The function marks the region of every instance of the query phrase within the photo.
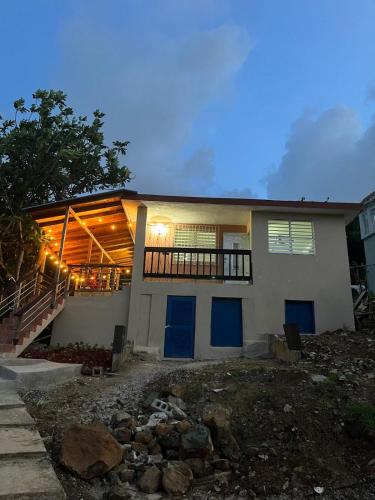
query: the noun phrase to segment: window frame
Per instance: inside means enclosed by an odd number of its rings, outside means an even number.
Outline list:
[[[310,220],[292,219],[268,219],[267,226],[267,235],[268,253],[273,254],[295,255],[312,256],[316,255],[316,245],[315,226],[314,221]],[[271,225],[272,223],[276,225],[277,223],[287,225],[288,230],[288,234],[280,235],[270,233]],[[303,231],[301,226],[298,230],[298,224],[307,224],[311,225],[311,236],[296,236],[295,231]],[[305,239],[306,243],[311,243],[311,250],[307,251],[301,251],[301,244]],[[279,248],[277,241],[272,241],[272,238],[276,240],[277,237],[281,238],[285,238],[285,243],[281,242]],[[293,233],[293,224],[297,225]]]

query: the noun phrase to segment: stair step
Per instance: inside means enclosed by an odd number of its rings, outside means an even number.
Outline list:
[[[25,500],[29,499],[42,500],[64,500],[66,496],[48,460],[44,459],[38,460],[9,461],[0,463],[0,499],[9,500],[21,499]]]
[[[34,420],[27,411],[25,407],[14,407],[10,408],[0,408],[0,428],[5,427],[22,427],[22,426],[26,427],[34,426],[35,424]]]
[[[42,457],[46,457],[46,450],[38,431],[31,429],[20,427],[16,427],[14,428],[0,428],[0,441],[1,445],[0,452],[0,466],[2,460],[8,460],[16,458]]]
[[[15,391],[9,391],[8,389],[2,390],[0,387],[0,410],[5,409],[24,407],[24,403]]]

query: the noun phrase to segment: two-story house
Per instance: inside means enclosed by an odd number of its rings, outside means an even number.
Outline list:
[[[128,339],[134,343],[134,349],[151,352],[160,358],[186,358],[199,359],[258,354],[267,350],[265,334],[282,333],[284,322],[297,322],[302,333],[313,334],[344,327],[354,328],[345,226],[360,210],[360,204],[299,201],[287,201],[148,195],[126,190],[105,192],[31,208],[30,212],[44,231],[46,240],[41,257],[41,276],[35,278],[37,290],[40,283],[50,280],[58,291],[45,287],[51,295],[44,299],[45,291],[39,292],[42,305],[35,308],[45,311],[42,322],[37,323],[37,314],[24,312],[28,321],[19,320],[12,347],[6,348],[0,332],[0,348],[10,356],[16,356],[53,319],[52,344],[82,342],[111,346],[115,325],[126,325]],[[50,305],[51,296],[53,307],[46,310],[42,303]]]

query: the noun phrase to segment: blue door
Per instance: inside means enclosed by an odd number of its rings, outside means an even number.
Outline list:
[[[212,298],[211,325],[211,345],[219,347],[241,347],[243,343],[242,316],[242,303],[241,299],[233,298]]]
[[[195,317],[195,297],[187,296],[168,296],[165,333],[164,356],[176,358],[194,358]]]
[[[314,305],[313,301],[301,301],[285,300],[285,323],[295,323],[298,325],[300,333],[311,334],[315,333]]]

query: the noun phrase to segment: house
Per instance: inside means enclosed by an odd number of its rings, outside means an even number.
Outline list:
[[[366,261],[366,270],[367,286],[369,294],[375,297],[375,192],[373,192],[362,201],[362,210],[359,216],[361,236],[364,246]]]
[[[184,358],[201,359],[260,354],[267,350],[267,334],[282,333],[284,322],[297,322],[302,333],[312,334],[343,327],[354,328],[353,312],[345,230],[345,226],[360,211],[360,204],[299,201],[286,201],[150,195],[127,190],[116,190],[32,207],[29,211],[45,232],[46,239],[42,254],[41,275],[35,279],[37,290],[47,280],[45,288],[29,306],[27,300],[12,334],[8,334],[14,345],[6,347],[0,329],[0,346],[7,356],[16,356],[49,323],[53,322],[51,343],[81,342],[111,346],[116,325],[126,325],[128,339],[134,343],[134,349],[149,352],[161,358]],[[59,289],[52,290],[47,284],[51,279]],[[39,310],[43,312],[42,323],[38,320]]]

